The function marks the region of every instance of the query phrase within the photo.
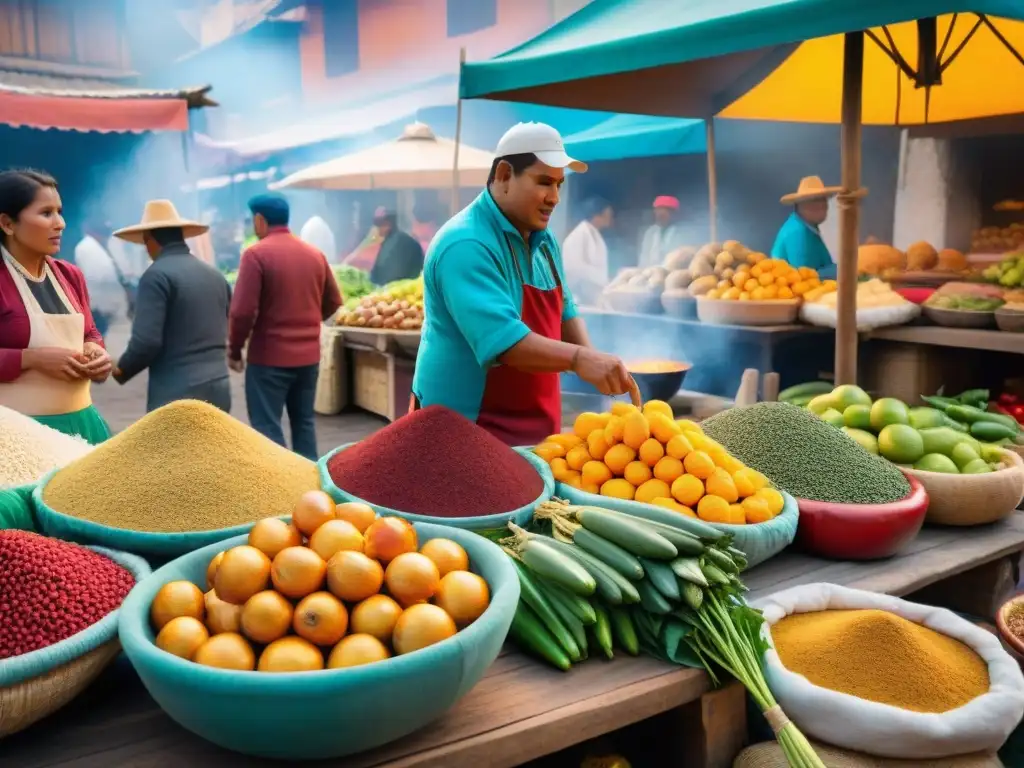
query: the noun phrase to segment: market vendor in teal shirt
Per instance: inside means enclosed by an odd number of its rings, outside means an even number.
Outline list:
[[[633,382],[621,359],[594,349],[565,280],[559,245],[547,226],[558,200],[566,168],[581,174],[587,166],[567,156],[559,132],[541,123],[519,123],[500,139],[486,189],[439,230],[429,247],[424,268],[425,318],[414,377],[412,410],[437,404],[455,410],[511,446],[534,445],[561,429],[560,372],[572,371],[606,396],[628,393]]]
[[[822,278],[835,278],[837,270],[820,232],[820,226],[828,216],[829,200],[841,191],[841,187],[825,187],[820,177],[803,177],[796,192],[782,196],[781,203],[795,207],[777,234],[771,253],[772,258],[784,260],[794,267],[808,267],[816,270]]]

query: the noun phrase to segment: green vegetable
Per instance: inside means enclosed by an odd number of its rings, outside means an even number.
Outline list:
[[[593,594],[596,588],[596,583],[590,574],[576,563],[538,539],[527,539],[517,549],[517,553],[524,563],[530,570],[559,584],[576,594],[586,596]]]
[[[594,533],[583,526],[579,526],[572,533],[573,542],[627,578],[635,581],[644,577],[645,571],[639,560],[629,552],[621,547]]]
[[[588,646],[586,633],[583,622],[577,617],[571,609],[554,590],[545,590],[542,583],[538,581],[536,585],[542,592],[565,628],[569,630],[580,652],[581,660],[587,657]]]
[[[658,523],[687,533],[707,543],[718,541],[724,537],[725,533],[697,519],[654,505],[638,505],[630,508],[630,513],[604,511],[611,514],[634,519],[639,519],[649,523]],[[568,503],[556,500],[547,503],[557,506],[568,507]]]
[[[702,588],[695,584],[687,581],[682,583],[682,592],[683,600],[690,609],[695,611],[700,609],[704,598],[704,592]]]
[[[608,613],[614,638],[616,644],[630,655],[635,656],[639,655],[639,642],[633,622],[627,610],[616,606],[608,607]]]
[[[977,439],[986,442],[994,442],[1005,439],[1011,440],[1017,435],[1018,431],[1005,424],[986,420],[979,420],[970,424],[970,434]]]
[[[695,584],[702,587],[708,587],[709,583],[700,566],[699,560],[695,558],[679,558],[670,562],[670,566],[674,573],[681,579]]]
[[[730,408],[705,420],[702,426],[707,435],[721,444],[738,460],[763,474],[777,487],[800,499],[848,503],[882,504],[904,499],[910,492],[910,486],[902,472],[887,460],[869,453],[844,433],[825,423],[808,411],[785,403],[763,402],[751,406]]]
[[[647,578],[635,584],[640,596],[640,604],[643,609],[651,613],[660,615],[667,614],[672,611],[672,606],[658,590],[652,585]]]
[[[597,507],[573,507],[571,515],[584,527],[618,545],[632,554],[657,559],[671,559],[677,556],[677,550],[669,541],[638,521],[634,522],[619,515],[610,514]]]
[[[540,621],[535,614],[527,605],[520,603],[514,615],[510,630],[510,637],[523,649],[533,653],[562,671],[568,671],[571,667],[571,661],[564,650]]]
[[[704,553],[706,560],[710,562],[727,574],[732,574],[739,573],[739,567],[728,554],[714,548],[708,548]]]
[[[595,610],[597,615],[597,620],[592,630],[599,646],[609,660],[614,657],[612,641],[612,629],[609,616],[606,610],[601,606],[595,606]]]
[[[724,572],[712,563],[706,561],[701,563],[701,569],[707,579],[712,585],[716,584],[725,586],[730,584],[729,575]]]
[[[953,398],[945,397],[937,395],[933,396],[927,396],[921,395],[921,399],[928,405],[939,410],[945,411],[949,407],[959,405],[959,401]]]
[[[833,384],[821,381],[811,381],[789,387],[778,393],[778,400],[784,402],[789,402],[797,398],[805,398],[809,399],[815,396],[830,393],[833,389]]]
[[[597,621],[592,605],[587,599],[574,594],[560,586],[551,582],[543,582],[544,592],[553,599],[557,599],[563,602],[585,627]]]
[[[973,424],[980,421],[985,421],[1005,425],[1013,430],[1013,436],[1021,430],[1018,422],[1008,415],[986,411],[975,407],[964,405],[958,405],[949,407],[946,412],[949,416],[964,423]]]
[[[535,612],[540,620],[565,651],[569,658],[574,662],[581,661],[582,653],[568,628],[564,625],[548,599],[538,588],[530,574],[528,568],[517,559],[513,558],[519,577],[521,592],[520,599]]]
[[[678,601],[681,597],[676,576],[670,566],[664,562],[644,559],[642,562],[646,577],[657,590],[668,599]]]
[[[990,391],[987,389],[971,389],[962,393],[955,398],[959,403],[978,407],[987,406],[990,399]]]
[[[703,554],[706,545],[694,535],[668,525],[641,518],[632,518],[636,520],[640,520],[647,526],[672,543],[680,556],[693,556]]]
[[[574,545],[552,539],[553,544],[562,552],[572,557],[590,573],[597,583],[597,594],[608,603],[614,604],[639,602],[639,595],[632,586],[631,582],[623,577],[611,568],[585,551]],[[623,584],[632,590],[627,596],[623,591]]]

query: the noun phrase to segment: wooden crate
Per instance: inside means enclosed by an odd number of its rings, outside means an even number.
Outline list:
[[[861,372],[859,377],[861,385],[875,397],[895,397],[911,405],[922,405],[918,395],[935,393],[940,387],[945,387],[945,391],[954,394],[980,385],[977,372],[984,370],[983,363],[984,354],[980,350],[957,349],[919,344],[873,339],[860,347]]]
[[[407,412],[410,400],[415,362],[389,353],[350,347],[353,376],[353,403],[358,407],[392,421]]]

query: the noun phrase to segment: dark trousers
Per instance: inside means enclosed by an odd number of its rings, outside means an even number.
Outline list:
[[[174,392],[162,391],[151,378],[147,404],[147,413],[176,400],[187,399],[198,400],[211,404],[227,413],[231,412],[232,399],[230,379],[228,375],[214,380],[182,389],[175,388]]]
[[[245,391],[250,425],[259,432],[280,445],[287,447],[281,425],[282,411],[287,411],[292,433],[292,451],[314,461],[318,459],[315,431],[314,404],[319,365],[295,367],[278,367],[249,364],[245,372]]]

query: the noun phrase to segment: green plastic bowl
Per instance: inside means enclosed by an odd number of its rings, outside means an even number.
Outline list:
[[[467,551],[474,570],[489,583],[492,601],[483,615],[457,635],[420,651],[355,668],[298,673],[258,673],[206,668],[157,649],[148,616],[155,593],[166,583],[182,579],[203,584],[208,563],[219,552],[247,542],[244,535],[191,553],[164,566],[132,591],[122,606],[119,632],[122,647],[154,700],[181,726],[223,748],[253,756],[289,760],[337,758],[386,744],[409,734],[441,716],[477,683],[501,650],[518,603],[519,585],[514,565],[499,547],[478,535],[461,529],[416,523],[420,543],[436,537],[453,539]]]
[[[357,497],[338,487],[334,482],[328,470],[328,462],[336,454],[354,445],[350,443],[337,448],[320,458],[317,464],[321,487],[326,492],[338,503],[358,502],[366,504],[371,507],[381,516],[397,516],[412,522],[422,522],[466,529],[477,532],[481,532],[506,529],[510,521],[523,527],[531,521],[536,507],[551,498],[555,488],[555,481],[548,464],[532,452],[532,448],[518,447],[513,449],[527,460],[541,476],[544,485],[541,495],[531,503],[512,511],[494,514],[456,518],[446,518],[423,515],[388,508]]]
[[[799,510],[796,500],[786,492],[781,492],[784,499],[784,505],[780,514],[767,522],[751,525],[738,525],[715,523],[707,523],[718,530],[734,535],[732,546],[744,552],[748,560],[748,568],[755,566],[778,554],[794,542],[798,528]],[[556,495],[574,505],[599,507],[627,513],[640,508],[651,507],[655,505],[593,494],[576,489],[563,483],[557,483]]]
[[[145,532],[117,528],[78,518],[54,510],[43,501],[43,491],[56,469],[47,474],[32,492],[33,505],[40,530],[48,536],[85,544],[92,544],[158,558],[173,558],[192,552],[207,546],[248,532],[256,522],[231,527],[204,531],[167,533]],[[113,498],[110,503],[118,503]]]

